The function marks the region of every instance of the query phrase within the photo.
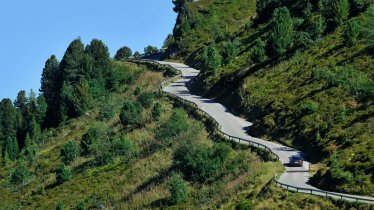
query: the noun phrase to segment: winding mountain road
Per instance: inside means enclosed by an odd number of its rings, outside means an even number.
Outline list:
[[[188,86],[192,79],[198,75],[199,71],[183,64],[160,61],[155,61],[161,64],[168,65],[180,71],[182,75],[181,79],[178,80],[163,88],[163,91],[174,95],[197,104],[198,108],[204,111],[216,120],[219,124],[222,132],[234,136],[264,145],[271,149],[273,153],[274,153],[278,156],[281,163],[285,165],[285,173],[281,174],[277,183],[284,184],[284,188],[288,185],[287,189],[300,192],[311,193],[318,195],[344,199],[353,201],[358,200],[369,203],[374,203],[374,198],[337,193],[320,190],[308,184],[310,177],[309,172],[310,162],[304,161],[303,167],[287,167],[287,163],[289,162],[289,158],[293,155],[299,155],[304,157],[304,154],[299,150],[276,143],[267,141],[249,136],[246,131],[252,126],[252,123],[247,121],[244,119],[234,115],[226,108],[221,104],[216,102],[213,100],[204,98],[193,94],[189,91]],[[304,188],[301,190],[296,188]]]

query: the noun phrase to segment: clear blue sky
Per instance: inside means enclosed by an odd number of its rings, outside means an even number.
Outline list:
[[[130,47],[134,51],[143,51],[144,46],[151,45],[161,47],[166,35],[172,32],[176,17],[172,9],[172,0],[65,0],[61,1],[53,0],[0,0],[0,99],[5,98],[15,99],[18,91],[33,89],[37,92],[40,87],[40,79],[45,60],[54,53],[60,61],[68,45],[72,40],[80,36],[85,44],[89,43],[91,39],[96,38],[103,40],[109,48],[112,57],[117,49],[125,45]]]

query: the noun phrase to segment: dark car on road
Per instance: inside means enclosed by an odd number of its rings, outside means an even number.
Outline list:
[[[289,164],[291,166],[303,166],[303,161],[302,157],[297,155],[294,155],[290,157]]]

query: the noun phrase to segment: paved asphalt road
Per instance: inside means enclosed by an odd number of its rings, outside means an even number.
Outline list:
[[[305,161],[302,167],[287,167],[287,163],[289,162],[289,157],[296,154],[304,157],[304,154],[299,150],[276,143],[263,140],[249,136],[246,131],[251,127],[252,123],[247,121],[244,119],[236,116],[229,112],[223,105],[212,100],[191,94],[188,88],[187,88],[190,81],[199,74],[198,70],[189,67],[183,64],[158,61],[161,64],[167,64],[182,72],[182,78],[166,87],[165,87],[163,91],[171,93],[179,97],[197,104],[199,108],[207,113],[215,119],[220,125],[223,132],[227,134],[256,142],[268,146],[273,152],[279,156],[280,160],[285,166],[286,172],[279,176],[279,181],[280,183],[289,185],[294,187],[305,188],[310,192],[310,190],[319,190],[307,183],[310,177],[308,170],[309,168],[309,162]],[[355,196],[351,195],[355,198],[364,198],[373,199],[374,204],[374,198]],[[337,195],[333,195],[330,197],[339,197],[344,194],[335,193]],[[327,192],[323,191],[324,192],[314,194],[323,194]]]

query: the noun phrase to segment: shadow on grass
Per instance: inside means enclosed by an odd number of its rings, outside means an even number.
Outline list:
[[[171,167],[160,171],[158,175],[153,177],[149,179],[132,191],[128,193],[129,194],[122,198],[122,201],[125,202],[131,201],[131,198],[135,195],[153,186],[161,183],[165,181],[169,176],[176,168],[177,167],[173,166]]]

